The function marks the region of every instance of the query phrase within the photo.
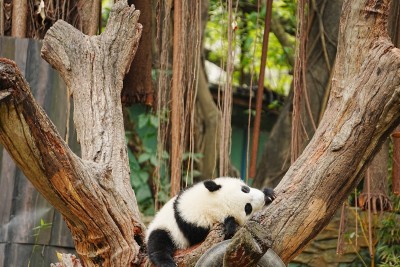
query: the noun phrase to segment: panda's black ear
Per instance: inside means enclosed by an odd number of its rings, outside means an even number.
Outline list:
[[[221,188],[221,185],[216,184],[215,182],[211,180],[206,180],[208,181],[204,181],[204,186],[211,192],[217,191],[217,190]]]

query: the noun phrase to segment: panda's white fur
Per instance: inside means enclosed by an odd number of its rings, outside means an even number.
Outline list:
[[[249,218],[253,213],[260,210],[267,203],[271,202],[275,197],[272,189],[266,189],[262,191],[248,186],[238,178],[222,177],[216,179],[198,183],[186,189],[166,203],[162,209],[157,213],[154,219],[149,226],[146,236],[146,243],[148,244],[149,256],[153,263],[158,266],[173,266],[172,255],[171,251],[187,248],[194,244],[193,240],[202,241],[205,237],[211,227],[216,223],[232,224],[232,221],[242,226]],[[190,241],[191,235],[196,235]],[[163,251],[165,246],[167,251]]]

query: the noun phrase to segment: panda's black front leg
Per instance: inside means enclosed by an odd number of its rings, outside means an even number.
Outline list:
[[[225,240],[228,239],[232,238],[235,233],[237,229],[237,225],[238,225],[234,217],[230,216],[229,216],[225,218],[224,223],[224,230]]]
[[[269,188],[265,188],[264,187],[263,192],[265,196],[265,205],[266,205],[270,204],[274,199],[275,201],[276,195],[273,189]]]
[[[147,246],[149,259],[156,267],[175,267],[177,266],[173,259],[173,254],[176,249],[174,244],[170,236],[167,231],[163,230],[156,230],[151,233],[149,237]]]

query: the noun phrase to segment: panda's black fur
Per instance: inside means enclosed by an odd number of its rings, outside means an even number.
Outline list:
[[[184,249],[204,241],[214,223],[224,223],[225,233],[226,238],[232,237],[236,230],[237,225],[243,225],[254,212],[258,211],[266,204],[272,202],[275,198],[275,192],[271,189],[265,189],[261,191],[257,189],[249,187],[238,178],[221,177],[213,180],[208,180],[194,185],[182,191],[175,197],[168,201],[158,213],[149,226],[146,237],[148,253],[150,261],[156,266],[168,267],[177,266],[173,260],[173,253],[178,249]]]

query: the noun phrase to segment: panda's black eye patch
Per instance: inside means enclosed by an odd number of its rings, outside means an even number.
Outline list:
[[[250,192],[250,188],[247,186],[242,186],[241,191],[245,193],[249,193]]]
[[[245,206],[245,211],[246,215],[247,215],[251,214],[252,210],[252,205],[249,203],[248,202]]]

